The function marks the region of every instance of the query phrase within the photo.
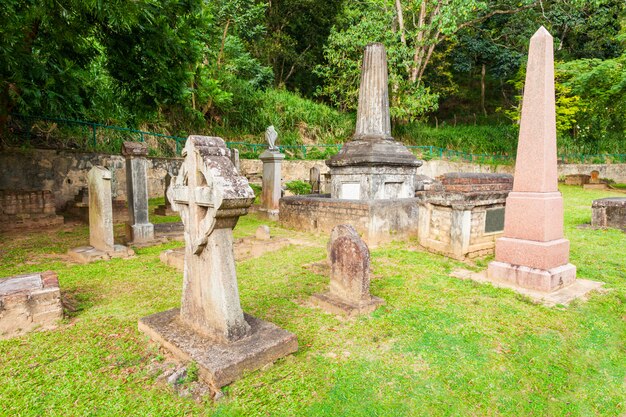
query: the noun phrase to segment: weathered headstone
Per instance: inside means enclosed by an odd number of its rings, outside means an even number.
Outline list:
[[[310,170],[310,177],[311,193],[314,194],[319,194],[320,192],[320,185],[321,177],[319,168],[313,166]]]
[[[371,277],[370,266],[370,256],[369,249],[352,226],[348,225],[339,225],[333,228],[328,246],[328,258],[331,266],[330,289],[327,293],[313,294],[312,301],[328,312],[350,316],[368,313],[375,310],[379,305],[384,304],[383,300],[377,297],[371,296],[369,290]]]
[[[489,264],[488,273],[490,279],[514,284],[521,287],[546,292],[551,292],[570,285],[576,281],[576,267],[569,263],[569,241],[564,238],[563,221],[563,200],[558,188],[553,51],[553,37],[542,27],[532,36],[529,52],[513,188],[506,201],[504,236],[497,240],[495,260]]]
[[[139,243],[148,242],[154,240],[154,226],[149,221],[148,194],[147,167],[146,169],[147,161],[148,148],[145,143],[137,142],[124,142],[122,146],[122,153],[125,157],[126,161],[126,177],[127,193],[129,212],[129,220],[126,225],[126,237],[128,242]]]
[[[244,371],[257,369],[298,349],[296,336],[272,324],[244,314],[240,305],[234,259],[232,230],[241,215],[245,215],[255,196],[246,179],[238,174],[229,158],[229,152],[223,140],[216,137],[190,136],[183,150],[184,162],[167,193],[174,209],[180,213],[185,229],[184,283],[181,308],[158,313],[139,320],[139,328],[171,351],[182,360],[193,360],[199,365],[201,377],[218,387],[228,384],[240,377]]]
[[[113,219],[112,210],[111,181],[111,172],[102,166],[95,166],[88,172],[89,216],[90,245],[99,250],[106,252],[114,251]]]
[[[273,126],[269,126],[265,135],[269,148],[262,153],[259,157],[263,163],[262,189],[261,200],[261,210],[266,211],[269,215],[274,216],[278,214],[279,208],[279,201],[281,197],[281,165],[285,155],[280,153],[275,144],[277,138],[277,134]]]
[[[178,214],[172,210],[170,201],[167,196],[167,191],[170,185],[172,176],[168,171],[164,179],[164,204],[158,206],[155,210],[155,214],[163,216],[173,216]]]
[[[90,245],[69,250],[68,254],[77,261],[82,262],[91,262],[97,260],[105,260],[114,257],[126,257],[134,255],[133,251],[125,246],[114,243],[113,224],[113,214],[111,194],[111,172],[102,166],[94,166],[89,172],[87,178],[89,193],[89,219]]]
[[[271,236],[270,235],[270,228],[266,225],[262,225],[257,228],[255,235],[256,239],[261,240],[270,240]]]
[[[230,151],[230,159],[238,173],[239,171],[240,173],[240,165],[239,150],[235,148],[231,148]]]

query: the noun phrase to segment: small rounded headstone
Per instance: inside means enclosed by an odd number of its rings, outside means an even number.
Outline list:
[[[270,240],[270,228],[266,225],[262,225],[257,228],[256,233],[256,238],[259,240]]]

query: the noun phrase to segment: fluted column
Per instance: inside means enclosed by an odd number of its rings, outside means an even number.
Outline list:
[[[361,80],[356,124],[356,128],[354,136],[355,139],[382,139],[391,138],[391,129],[388,90],[388,80],[386,52],[384,46],[380,43],[371,43],[366,46],[362,63]]]

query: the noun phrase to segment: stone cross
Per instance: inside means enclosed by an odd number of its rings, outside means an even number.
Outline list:
[[[551,292],[574,283],[576,279],[576,267],[569,263],[569,241],[564,239],[563,216],[563,200],[558,188],[553,48],[553,37],[542,27],[531,37],[523,101],[513,188],[506,201],[504,236],[496,241],[495,261],[489,264],[488,275],[492,280],[510,283],[525,288],[547,292]]]
[[[203,335],[221,341],[234,341],[246,336],[251,328],[244,318],[240,303],[235,268],[232,230],[241,215],[245,215],[255,196],[246,179],[237,173],[229,158],[230,154],[223,140],[216,137],[190,136],[183,151],[184,160],[179,173],[173,180],[168,192],[173,210],[179,212],[184,224],[185,252],[184,280],[182,302],[180,314],[181,320]]]
[[[126,159],[126,179],[129,213],[129,220],[126,225],[127,236],[127,240],[131,242],[138,243],[150,241],[154,239],[154,228],[153,224],[149,222],[148,197],[147,162],[148,147],[145,143],[137,142],[124,142],[122,146],[122,153]]]
[[[370,265],[370,254],[367,246],[351,225],[338,225],[333,228],[328,246],[328,257],[331,267],[330,288],[329,292],[321,294],[314,294],[313,301],[329,312],[344,314],[350,316],[370,312],[383,303],[382,299],[371,296],[369,291],[371,278]]]
[[[93,166],[88,174],[87,179],[89,193],[89,221],[90,245],[99,250],[105,252],[114,252],[113,218],[112,209],[111,184],[111,172],[102,166]]]

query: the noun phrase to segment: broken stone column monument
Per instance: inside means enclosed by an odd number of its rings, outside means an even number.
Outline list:
[[[69,250],[68,253],[74,260],[81,262],[89,262],[97,260],[105,260],[114,257],[126,257],[134,255],[133,251],[125,246],[114,243],[112,199],[111,192],[111,172],[102,166],[94,166],[88,173],[87,179],[89,194],[89,223],[90,245]]]
[[[384,304],[384,300],[370,295],[369,289],[371,277],[370,268],[370,255],[368,247],[352,226],[343,224],[333,228],[328,246],[328,256],[331,268],[330,291],[323,293],[313,294],[312,301],[323,309],[331,313],[352,316],[372,312],[380,305]]]
[[[353,138],[343,146],[341,150],[326,162],[331,171],[331,197],[335,199],[374,200],[414,198],[416,169],[423,164],[405,146],[393,139],[391,131],[388,91],[387,61],[384,46],[379,43],[370,43],[365,49],[362,65],[356,128]]]
[[[280,153],[278,148],[275,144],[277,137],[277,133],[273,126],[269,126],[265,134],[269,147],[259,157],[263,163],[262,189],[261,200],[261,210],[266,212],[271,216],[277,216],[279,211],[279,201],[282,193],[281,184],[281,165],[285,155]]]
[[[129,212],[129,220],[126,224],[126,238],[128,242],[137,243],[148,242],[154,240],[154,226],[149,221],[147,169],[146,170],[148,149],[146,143],[136,142],[124,142],[122,146],[122,153],[125,157],[126,161],[126,177],[127,193]]]
[[[576,281],[576,267],[569,263],[569,241],[564,238],[563,221],[563,199],[558,189],[553,51],[553,37],[542,27],[531,37],[523,101],[513,189],[506,200],[504,235],[496,241],[495,261],[489,264],[488,273],[489,279],[510,283],[520,287],[545,292],[551,292],[570,285]]]
[[[245,177],[238,174],[229,158],[229,151],[220,137],[189,136],[183,151],[184,162],[167,193],[174,210],[180,212],[185,231],[184,280],[181,308],[169,310],[140,319],[138,328],[184,361],[194,360],[200,368],[200,376],[217,387],[226,385],[241,377],[244,372],[257,369],[297,350],[297,337],[271,323],[244,314],[240,304],[235,266],[232,231],[241,215],[245,215],[255,196]]]

